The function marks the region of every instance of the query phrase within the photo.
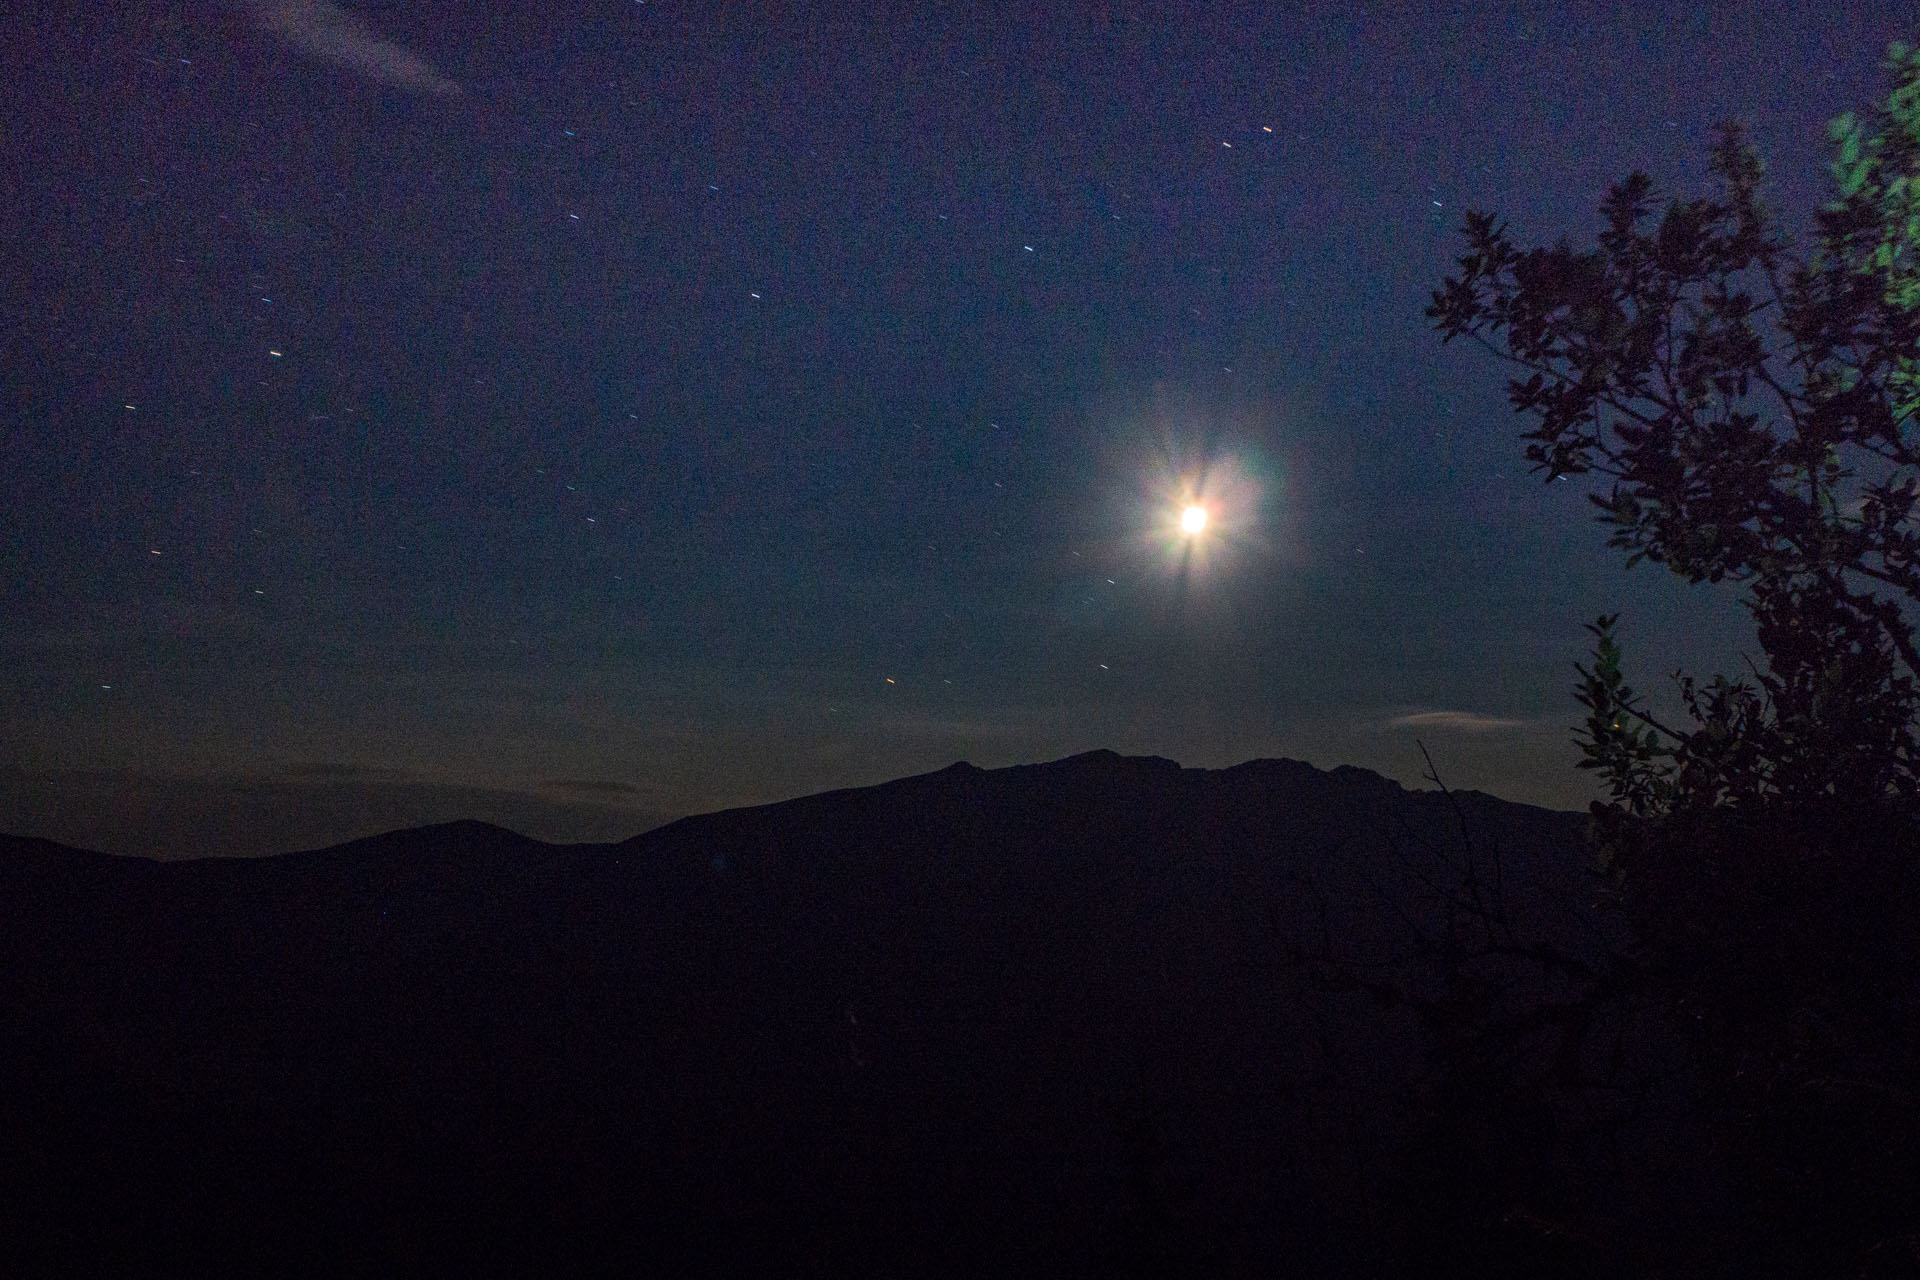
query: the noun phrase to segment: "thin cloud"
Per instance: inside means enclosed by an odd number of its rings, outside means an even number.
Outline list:
[[[627,783],[601,780],[557,778],[543,780],[538,784],[541,789],[553,791],[602,795],[640,795],[639,789]]]
[[[314,58],[340,66],[392,87],[442,97],[460,97],[462,89],[419,56],[372,33],[348,12],[325,0],[272,0],[257,7],[256,11],[264,27]]]
[[[1484,733],[1522,727],[1524,720],[1494,717],[1459,711],[1432,711],[1399,716],[1388,721],[1389,728],[1418,728],[1433,729],[1445,732]]]
[[[274,771],[278,776],[299,784],[350,783],[403,783],[413,781],[418,776],[413,770],[330,761],[312,761],[287,764]]]

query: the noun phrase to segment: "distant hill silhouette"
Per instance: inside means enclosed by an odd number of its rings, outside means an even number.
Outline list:
[[[1517,912],[1550,933],[1581,934],[1581,816],[1462,793],[1411,792],[1368,771],[1268,759],[1214,772],[1099,751],[1047,764],[985,771],[964,764],[874,787],[689,818],[615,845],[552,846],[477,822],[428,827],[285,857],[155,863],[0,837],[0,1232],[25,1268],[403,1274],[1104,1275],[1195,1266],[1209,1274],[1368,1273],[1378,1227],[1368,1198],[1390,1153],[1392,1118],[1376,1107],[1412,1069],[1417,1037],[1405,1013],[1328,996],[1287,960],[1300,944],[1382,957],[1440,905],[1432,887],[1463,844],[1499,852]]]

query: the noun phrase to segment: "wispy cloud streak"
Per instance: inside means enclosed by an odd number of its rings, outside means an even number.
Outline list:
[[[415,54],[372,33],[351,14],[326,0],[271,0],[255,8],[263,26],[311,56],[348,69],[395,88],[442,97],[460,96],[462,88]]]
[[[1388,721],[1389,728],[1428,728],[1443,731],[1482,733],[1520,727],[1525,723],[1521,720],[1495,717],[1466,712],[1443,710],[1402,715]]]

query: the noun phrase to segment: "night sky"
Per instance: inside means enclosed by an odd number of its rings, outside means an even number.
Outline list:
[[[946,8],[903,21],[655,1],[572,5],[15,5],[0,23],[0,256],[0,829],[132,854],[276,852],[466,816],[555,840],[621,838],[678,815],[876,782],[965,760],[990,768],[1103,747],[1212,767],[1268,755],[1364,766],[1421,786],[1420,739],[1448,784],[1568,809],[1599,794],[1570,738],[1584,621],[1618,609],[1631,680],[1669,707],[1668,671],[1736,672],[1752,631],[1731,587],[1692,586],[1607,548],[1582,486],[1528,474],[1497,360],[1462,343],[1443,348],[1421,313],[1458,252],[1466,208],[1504,213],[1523,244],[1591,236],[1606,185],[1641,167],[1666,191],[1699,191],[1713,123],[1749,120],[1783,218],[1798,227],[1825,192],[1825,121],[1881,96],[1883,46],[1911,31],[1911,4],[1456,6],[1092,6],[1033,19]],[[1189,500],[1211,516],[1197,538],[1177,530]]]

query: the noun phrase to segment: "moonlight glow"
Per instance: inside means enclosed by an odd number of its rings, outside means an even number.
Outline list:
[[[1185,584],[1211,579],[1215,587],[1225,585],[1222,578],[1238,560],[1265,547],[1262,526],[1264,485],[1254,468],[1240,457],[1226,453],[1210,458],[1187,460],[1184,465],[1170,456],[1141,476],[1142,516],[1139,545],[1163,570]]]

